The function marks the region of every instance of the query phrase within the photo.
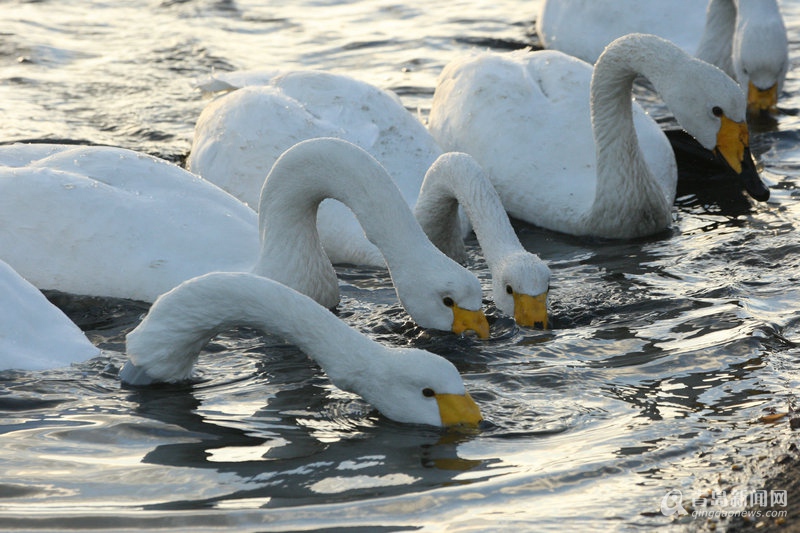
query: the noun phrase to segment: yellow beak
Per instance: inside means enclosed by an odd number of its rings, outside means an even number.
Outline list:
[[[489,339],[489,325],[486,317],[482,310],[471,311],[463,309],[456,305],[452,306],[454,318],[452,326],[452,331],[457,334],[461,334],[467,331],[474,331],[480,339]]]
[[[547,298],[548,293],[546,292],[535,296],[514,292],[513,296],[514,302],[514,318],[518,325],[525,327],[535,327],[536,323],[541,323],[543,328],[547,327],[548,321]]]
[[[461,426],[476,427],[483,419],[479,408],[469,394],[465,392],[465,395],[449,394],[437,394],[435,398],[437,402],[443,426],[447,427],[456,426]]]
[[[745,122],[735,122],[724,115],[720,118],[721,122],[717,137],[717,144],[714,151],[719,152],[731,168],[739,175],[742,171],[742,166],[745,152],[749,147],[749,133]]]
[[[748,89],[748,100],[747,105],[749,113],[759,113],[775,111],[777,107],[778,93],[778,87],[776,82],[772,87],[763,90],[756,87],[750,81]]]

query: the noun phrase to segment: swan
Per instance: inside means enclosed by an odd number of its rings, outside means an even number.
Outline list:
[[[500,198],[483,170],[472,157],[465,153],[451,152],[442,155],[431,165],[424,178],[414,213],[423,230],[433,243],[450,257],[462,263],[467,257],[458,217],[458,205],[463,208],[474,229],[491,274],[493,299],[499,310],[514,318],[518,325],[532,327],[539,323],[547,328],[547,297],[551,271],[541,259],[523,248],[507,216]]]
[[[200,351],[209,340],[217,334],[237,326],[246,326],[283,337],[297,346],[318,363],[337,387],[358,394],[388,418],[399,422],[443,426],[463,425],[477,427],[482,419],[480,410],[468,393],[456,368],[443,358],[421,349],[386,347],[357,332],[311,299],[275,281],[247,273],[211,273],[186,281],[158,298],[140,324],[126,336],[126,351],[129,358],[119,373],[122,383],[141,386],[156,382],[175,382],[189,379]]]
[[[221,189],[170,163],[121,148],[26,145],[0,147],[0,226],[0,247],[8,263],[38,287],[80,294],[129,298],[150,302],[184,280],[212,271],[252,272],[281,281],[331,309],[340,303],[336,272],[319,244],[315,221],[316,206],[329,195],[341,199],[357,212],[368,236],[378,244],[386,260],[401,303],[420,327],[459,332],[473,330],[482,338],[488,338],[488,323],[481,309],[481,287],[475,276],[437,250],[427,239],[386,172],[369,154],[350,143],[334,139],[318,139],[293,146],[274,166],[264,184],[259,215]]]
[[[425,172],[442,151],[421,122],[405,109],[396,94],[348,76],[313,70],[279,72],[250,71],[215,74],[211,79],[200,82],[200,87],[208,91],[233,90],[213,100],[203,109],[196,123],[192,147],[187,162],[188,169],[219,186],[249,205],[257,207],[264,178],[274,162],[285,150],[300,141],[317,137],[338,137],[349,141],[366,150],[385,167],[410,207],[414,207]],[[345,263],[384,267],[384,260],[379,250],[364,237],[361,227],[348,209],[335,200],[325,200],[318,213],[318,229],[323,246],[334,264]]]
[[[42,293],[22,277],[4,261],[0,261],[0,370],[41,370],[68,366],[72,363],[84,361],[99,355],[100,351],[90,342],[79,328],[60,310],[48,301]]]
[[[607,45],[615,39],[629,33],[642,32],[658,35],[674,42],[690,53],[721,68],[738,82],[748,95],[748,105],[751,112],[774,111],[789,67],[787,32],[776,0],[711,0],[706,3],[695,0],[677,0],[644,3],[638,0],[544,0],[537,18],[537,32],[546,48],[558,50],[594,63]]]
[[[440,74],[433,98],[428,129],[445,149],[470,153],[486,171],[511,216],[545,228],[569,234],[610,238],[633,238],[657,233],[670,227],[677,180],[675,157],[669,142],[657,124],[631,99],[632,84],[639,74],[650,80],[681,124],[704,148],[716,151],[741,179],[752,197],[765,201],[770,193],[760,181],[749,149],[745,97],[735,82],[716,67],[692,57],[673,44],[655,35],[633,34],[619,38],[609,45],[594,66],[555,50],[478,53],[451,61]]]

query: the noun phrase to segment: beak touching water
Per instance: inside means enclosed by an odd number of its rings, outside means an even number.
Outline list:
[[[535,327],[537,323],[541,323],[541,328],[547,328],[548,322],[547,297],[548,294],[546,290],[545,292],[535,296],[514,292],[513,296],[514,302],[514,317],[517,324],[524,327]]]
[[[766,89],[760,89],[751,82],[749,82],[748,90],[747,105],[748,113],[756,115],[777,111],[778,87],[777,83]]]
[[[437,402],[443,426],[447,427],[458,426],[463,426],[476,428],[483,420],[479,407],[466,391],[464,395],[452,394],[437,394],[435,398]]]
[[[480,339],[489,339],[489,326],[488,321],[483,311],[479,309],[474,311],[467,310],[455,305],[452,308],[454,317],[452,327],[452,331],[457,334],[461,334],[467,331],[474,331]]]
[[[761,180],[749,148],[749,134],[746,122],[736,122],[730,119],[723,114],[720,118],[721,123],[717,136],[717,143],[714,152],[722,157],[727,164],[742,180],[744,186],[750,196],[759,201],[765,201],[769,199],[769,190]]]

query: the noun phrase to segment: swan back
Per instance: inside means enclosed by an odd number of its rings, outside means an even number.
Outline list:
[[[400,301],[415,321],[423,327],[450,331],[453,325],[453,310],[444,303],[448,298],[459,307],[479,313],[481,305],[481,285],[475,276],[437,250],[427,238],[385,169],[366,151],[349,142],[334,138],[320,138],[304,141],[287,150],[276,162],[264,183],[261,196],[259,213],[262,244],[259,262],[254,272],[280,281],[310,295],[314,288],[308,285],[324,278],[326,286],[335,281],[335,271],[321,248],[315,222],[316,209],[324,199],[333,198],[348,206],[356,215],[368,239],[379,248],[387,264]],[[314,298],[324,305],[332,307],[331,301]]]
[[[445,424],[437,398],[428,394],[461,396],[470,410],[460,422],[475,425],[480,419],[479,411],[468,398],[463,382],[454,366],[443,358],[422,350],[384,347],[349,327],[331,313],[307,297],[273,280],[246,273],[211,273],[185,282],[158,298],[139,326],[126,336],[129,361],[120,373],[121,381],[135,385],[145,385],[154,382],[174,382],[190,378],[196,361],[204,345],[216,334],[237,326],[253,327],[265,333],[279,336],[296,345],[319,364],[336,386],[359,395],[388,417],[396,421],[440,426]]]
[[[272,165],[284,151],[302,140],[321,137],[334,137],[348,140],[369,152],[386,168],[408,205],[414,206],[425,171],[441,151],[421,122],[405,109],[395,94],[346,76],[317,71],[265,72],[217,73],[226,85],[240,88],[215,100],[204,109],[196,124],[193,147],[187,163],[189,168],[258,209],[261,185]],[[333,262],[385,267],[381,253],[366,239],[353,214],[336,200],[326,200],[319,208],[318,229],[323,246]]]
[[[215,99],[203,110],[196,125],[193,146],[187,164],[188,168],[232,193],[256,209],[263,180],[277,158],[286,150],[302,140],[319,137],[334,137],[347,140],[369,152],[387,169],[409,205],[415,202],[425,172],[441,151],[421,122],[408,112],[395,94],[347,76],[319,71],[229,73],[231,83],[241,88]],[[214,76],[225,77],[226,72]]]
[[[51,145],[11,145],[0,147],[0,224],[5,230],[0,236],[0,247],[7,262],[37,287],[74,293],[151,301],[183,280],[213,270],[249,270],[256,261],[258,246],[257,215],[224,191],[173,164],[121,148]]]

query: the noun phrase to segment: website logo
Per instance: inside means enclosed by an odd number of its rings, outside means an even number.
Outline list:
[[[663,515],[668,516],[672,516],[676,514],[679,516],[687,515],[689,514],[683,506],[682,503],[683,498],[681,490],[674,489],[669,491],[668,491],[662,499],[660,508]]]

